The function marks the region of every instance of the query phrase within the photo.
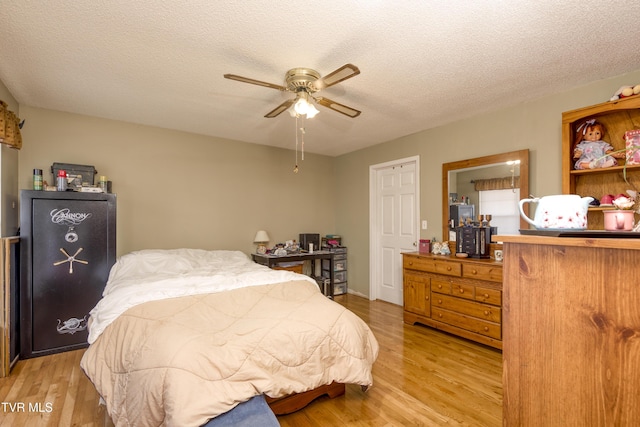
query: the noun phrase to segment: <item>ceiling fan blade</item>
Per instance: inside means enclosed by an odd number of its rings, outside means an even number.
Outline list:
[[[224,74],[225,78],[242,82],[247,83],[253,84],[278,90],[282,91],[286,91],[288,89],[283,86],[270,83],[261,81],[240,76],[232,74]]]
[[[295,99],[291,99],[284,102],[277,107],[273,110],[266,114],[264,117],[269,118],[273,118],[277,116],[288,109],[295,101]]]
[[[357,66],[350,64],[346,64],[329,74],[317,80],[313,83],[313,87],[317,90],[320,90],[329,87],[361,73]]]
[[[323,106],[348,116],[354,118],[360,115],[361,111],[352,108],[323,97],[314,98],[319,104]]]

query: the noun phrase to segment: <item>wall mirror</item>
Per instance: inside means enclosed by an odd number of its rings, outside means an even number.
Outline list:
[[[472,220],[477,220],[478,215],[491,215],[490,225],[498,227],[498,234],[515,234],[520,229],[529,228],[527,223],[520,216],[517,203],[520,199],[529,197],[529,149],[510,152],[457,161],[443,164],[442,175],[442,209],[443,241],[455,240],[455,233],[451,234],[453,227],[458,225],[462,218],[473,216]],[[528,213],[528,204],[525,204],[525,213]]]

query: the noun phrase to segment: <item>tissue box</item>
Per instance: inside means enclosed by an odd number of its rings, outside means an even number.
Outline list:
[[[420,239],[419,244],[419,252],[422,253],[430,253],[431,251],[431,247],[430,240],[428,239]]]

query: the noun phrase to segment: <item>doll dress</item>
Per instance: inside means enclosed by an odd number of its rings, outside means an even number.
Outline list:
[[[598,141],[581,141],[575,148],[574,152],[582,152],[580,158],[575,162],[574,167],[576,169],[583,169],[580,164],[583,162],[589,162],[592,169],[612,166],[617,165],[617,161],[612,156],[606,155],[606,151],[612,151],[614,147],[604,141],[600,140]]]

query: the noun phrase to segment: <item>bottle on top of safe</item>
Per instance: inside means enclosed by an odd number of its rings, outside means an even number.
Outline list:
[[[34,169],[33,172],[33,190],[43,190],[43,180],[42,169]]]
[[[56,180],[57,186],[57,191],[66,191],[67,189],[67,175],[65,170],[60,169],[58,172],[57,181]]]
[[[100,176],[99,179],[99,187],[104,193],[108,193],[108,181],[106,176]]]

